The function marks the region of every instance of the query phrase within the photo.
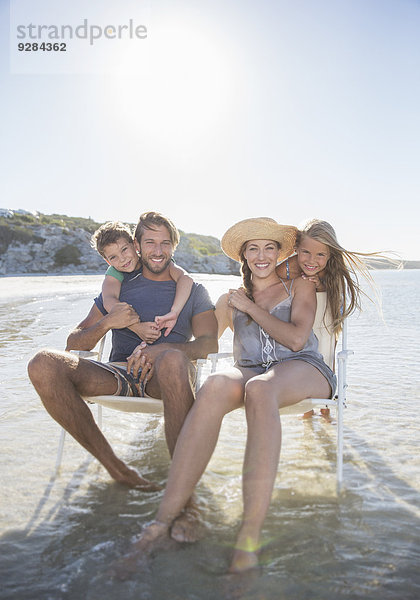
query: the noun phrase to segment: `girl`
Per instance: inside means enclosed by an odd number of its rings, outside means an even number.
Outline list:
[[[314,282],[317,292],[326,292],[327,301],[325,309],[330,311],[332,332],[338,337],[343,321],[357,309],[361,308],[360,298],[362,293],[359,283],[357,272],[359,272],[373,285],[373,281],[363,257],[380,257],[377,253],[365,253],[351,252],[345,249],[339,244],[333,227],[326,221],[314,219],[306,224],[303,229],[297,232],[295,248],[295,255],[287,259],[277,267],[277,272],[280,277],[291,279],[301,276]]]

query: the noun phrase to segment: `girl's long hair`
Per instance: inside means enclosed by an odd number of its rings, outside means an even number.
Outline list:
[[[343,321],[356,310],[361,310],[361,296],[370,297],[362,290],[359,280],[359,273],[368,281],[379,301],[377,290],[366,261],[367,257],[390,260],[378,253],[365,253],[348,251],[339,244],[334,229],[328,222],[316,219],[312,219],[297,233],[296,249],[305,235],[328,246],[330,255],[325,268],[324,283],[327,294],[327,306],[330,310],[333,319],[332,324],[333,332],[337,337],[341,330]]]

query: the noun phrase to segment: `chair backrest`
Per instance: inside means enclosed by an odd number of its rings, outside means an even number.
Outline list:
[[[332,334],[332,317],[330,311],[325,312],[327,301],[327,292],[317,292],[317,309],[314,323],[313,330],[318,340],[319,346],[318,348],[324,359],[324,361],[334,372],[335,368],[335,354],[336,340],[334,334]]]

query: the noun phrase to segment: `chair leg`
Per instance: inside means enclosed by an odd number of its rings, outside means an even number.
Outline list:
[[[97,407],[97,422],[99,429],[103,430],[102,429],[103,422],[102,417],[103,415],[102,406],[98,404]]]
[[[338,388],[337,411],[337,488],[338,494],[341,490],[343,479],[343,421],[344,399],[345,390],[344,373],[344,361],[339,358],[338,365]]]
[[[59,443],[56,460],[55,469],[55,475],[57,474],[61,465],[63,453],[65,439],[66,431],[63,427],[61,431]]]

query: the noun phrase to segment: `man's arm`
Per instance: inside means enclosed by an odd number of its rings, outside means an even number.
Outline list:
[[[139,318],[135,310],[129,305],[125,303],[119,303],[114,305],[108,314],[103,315],[94,303],[86,318],[80,323],[76,327],[68,336],[67,341],[66,350],[91,350],[104,335],[111,329],[117,329],[124,328],[139,322]]]
[[[192,319],[192,330],[194,338],[192,341],[179,345],[185,347],[184,351],[190,360],[195,360],[199,358],[207,358],[209,353],[213,353],[218,351],[218,328],[217,321],[214,310],[210,310],[197,314]]]

